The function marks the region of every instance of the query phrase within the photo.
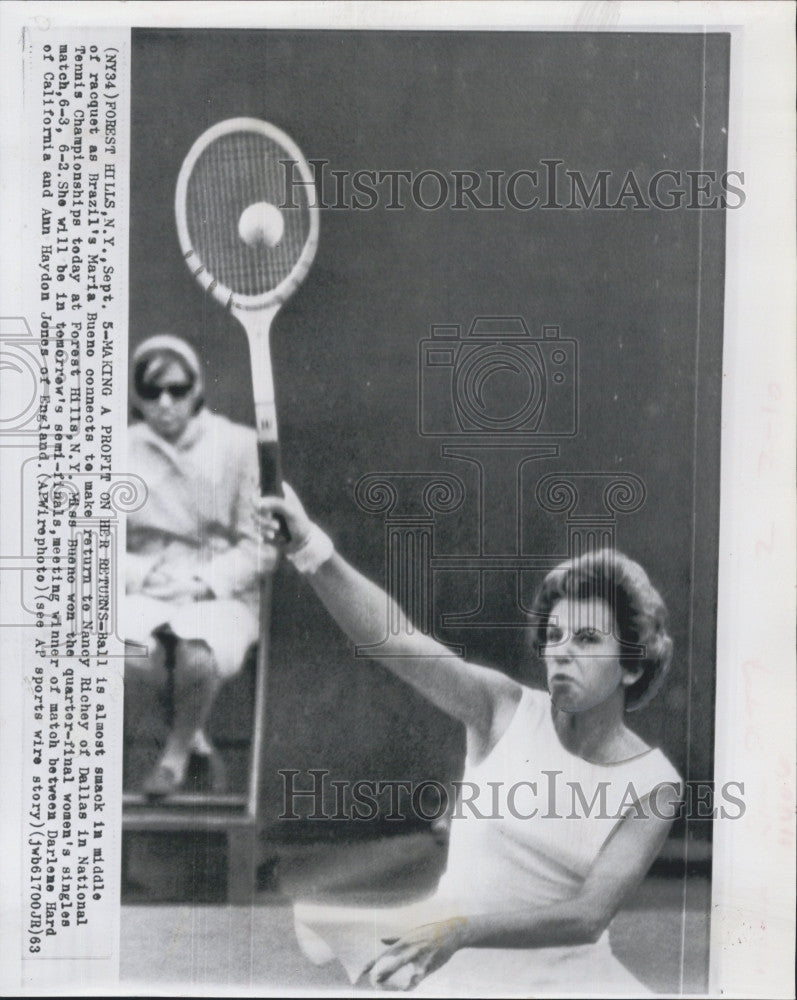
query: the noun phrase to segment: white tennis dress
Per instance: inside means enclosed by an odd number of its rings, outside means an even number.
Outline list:
[[[645,808],[639,804],[660,783],[680,785],[680,776],[661,751],[655,748],[627,761],[609,765],[592,764],[564,749],[555,730],[548,694],[525,688],[512,722],[486,759],[475,765],[466,760],[462,799],[452,819],[447,868],[432,898],[400,908],[363,909],[297,903],[294,912],[298,941],[315,962],[339,958],[354,983],[365,966],[386,948],[381,938],[399,936],[422,924],[474,914],[540,907],[572,897],[577,892],[607,839],[623,816]],[[645,992],[645,988],[612,954],[607,930],[595,944],[546,948],[492,948],[460,949],[445,965],[419,983],[417,994],[446,995],[612,994]]]

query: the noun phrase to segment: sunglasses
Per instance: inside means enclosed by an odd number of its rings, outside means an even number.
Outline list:
[[[176,383],[161,386],[154,384],[144,384],[139,389],[139,396],[143,399],[149,401],[155,401],[160,399],[163,392],[167,392],[173,400],[179,400],[184,398],[193,390],[193,384],[189,383]]]

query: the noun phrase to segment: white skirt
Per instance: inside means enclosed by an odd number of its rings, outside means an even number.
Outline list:
[[[240,671],[247,648],[258,638],[258,619],[243,602],[234,599],[202,600],[185,603],[168,602],[136,594],[124,598],[122,617],[122,633],[125,639],[151,648],[153,641],[152,632],[160,626],[167,625],[179,639],[204,641],[214,654],[220,676],[225,680]],[[136,664],[137,669],[146,670],[146,659],[142,657]]]

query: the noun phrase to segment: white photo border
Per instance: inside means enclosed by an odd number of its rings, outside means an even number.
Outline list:
[[[750,821],[716,824],[714,834],[710,996],[793,996],[794,907],[795,665],[793,643],[794,600],[795,364],[795,160],[793,5],[776,2],[604,2],[586,3],[100,3],[4,3],[0,8],[4,73],[3,94],[2,229],[5,235],[0,291],[4,315],[20,315],[23,261],[12,249],[26,222],[18,193],[24,170],[21,127],[21,29],[28,24],[53,31],[68,26],[322,28],[351,29],[438,29],[662,31],[731,30],[729,165],[744,171],[747,203],[727,218],[719,585],[717,644],[715,781],[744,780]],[[5,992],[21,991],[19,964],[19,817],[14,808],[5,808],[1,822],[4,895],[0,917],[0,966]],[[14,761],[20,746],[19,693],[10,670],[0,677],[4,802],[21,803]],[[119,992],[115,983],[87,987],[90,992]],[[52,992],[58,992],[59,970],[53,968]]]

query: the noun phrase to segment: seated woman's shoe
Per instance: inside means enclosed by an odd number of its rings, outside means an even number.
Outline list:
[[[159,763],[146,778],[142,787],[142,793],[149,798],[163,798],[171,795],[178,791],[182,783],[182,775],[178,774],[176,770],[164,763]]]

